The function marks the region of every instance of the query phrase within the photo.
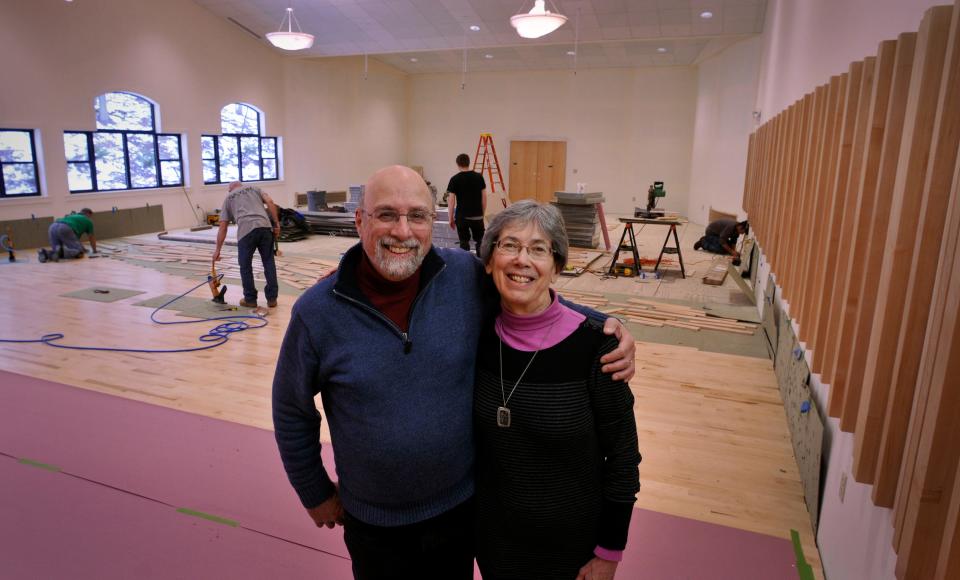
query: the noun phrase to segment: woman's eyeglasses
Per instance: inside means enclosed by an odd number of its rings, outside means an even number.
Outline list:
[[[531,259],[540,260],[544,260],[550,258],[553,253],[551,246],[545,243],[537,242],[528,245],[522,244],[514,240],[500,240],[495,243],[498,250],[504,254],[510,256],[515,256],[519,255],[522,249],[526,249],[528,255]]]

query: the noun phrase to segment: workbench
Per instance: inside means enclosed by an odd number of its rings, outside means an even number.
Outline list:
[[[625,225],[624,230],[610,265],[608,275],[614,275],[619,255],[622,249],[631,251],[637,271],[642,271],[639,254],[633,229],[634,224],[651,225],[664,225],[669,226],[667,234],[657,260],[654,271],[658,270],[664,254],[676,254],[680,265],[682,278],[685,278],[685,269],[682,257],[678,235],[676,230],[677,226],[685,224],[686,220],[678,218],[619,218],[619,221]],[[672,234],[675,243],[673,247],[668,246]]]

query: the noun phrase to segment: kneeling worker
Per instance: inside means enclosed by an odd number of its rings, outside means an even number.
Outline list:
[[[748,221],[737,222],[728,218],[722,218],[712,222],[706,227],[705,234],[694,245],[695,250],[703,249],[709,252],[717,254],[727,254],[734,257],[734,265],[739,265],[740,255],[736,248],[739,236],[749,232],[749,225]]]
[[[73,213],[57,220],[51,224],[48,230],[48,237],[52,249],[41,248],[38,253],[39,262],[56,261],[62,258],[67,259],[81,258],[85,255],[86,249],[80,241],[82,235],[87,234],[93,254],[97,252],[97,247],[92,219],[93,213],[91,209],[85,208],[78,213]]]

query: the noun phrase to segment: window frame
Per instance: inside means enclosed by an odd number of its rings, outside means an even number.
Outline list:
[[[37,155],[36,134],[36,129],[25,129],[0,127],[0,132],[23,132],[28,133],[29,137],[32,161],[15,161],[7,162],[0,160],[0,199],[17,199],[29,197],[37,197],[42,196],[41,181],[39,162]],[[3,175],[3,167],[8,165],[32,165],[34,172],[34,186],[35,191],[31,193],[16,193],[8,194],[6,191],[6,184]]]
[[[220,185],[238,181],[245,183],[253,183],[263,181],[279,181],[281,173],[280,168],[279,137],[264,135],[262,112],[251,105],[241,102],[232,102],[221,108],[221,131],[223,130],[222,119],[222,110],[232,105],[241,105],[256,112],[256,124],[259,134],[249,133],[223,132],[219,134],[201,134],[201,167],[204,185]],[[223,180],[222,161],[220,153],[220,144],[222,139],[233,139],[236,145],[237,155],[237,179]],[[257,138],[258,177],[254,179],[244,179],[243,164],[244,155],[242,145],[242,138]],[[213,158],[204,157],[204,150],[203,143],[205,139],[212,139],[213,145]],[[204,162],[213,161],[215,180],[209,181],[206,178]],[[274,164],[273,172],[275,177],[264,177],[265,159],[273,160]],[[265,140],[273,141],[273,156],[265,158],[263,154]]]
[[[67,186],[70,194],[128,191],[185,187],[183,135],[179,133],[162,133],[157,130],[157,105],[147,97],[127,91],[113,91],[103,94],[122,93],[132,95],[147,102],[150,108],[152,130],[117,129],[73,130],[64,130],[64,154],[67,165]],[[123,174],[126,187],[116,188],[101,188],[98,183],[97,162],[94,140],[96,134],[120,136],[123,161]],[[152,137],[153,148],[153,164],[156,180],[156,185],[133,186],[129,139],[131,135]],[[70,189],[70,169],[72,165],[88,165],[91,189]],[[66,153],[67,135],[84,135],[86,144],[86,157],[82,160],[70,160]],[[177,142],[178,159],[161,159],[160,144],[160,137],[175,137]],[[180,178],[178,183],[165,185],[162,172],[163,161],[169,162],[176,161],[180,167]]]

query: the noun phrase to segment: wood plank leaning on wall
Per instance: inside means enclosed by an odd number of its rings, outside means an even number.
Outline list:
[[[820,297],[816,290],[824,283],[824,269],[819,266],[825,254],[831,250],[826,244],[830,231],[830,221],[836,196],[829,178],[833,173],[836,163],[842,119],[842,109],[846,88],[847,74],[832,77],[828,89],[827,111],[824,123],[823,142],[817,161],[815,181],[811,186],[817,194],[817,201],[812,218],[812,229],[811,247],[804,260],[804,266],[802,295],[804,307],[799,339],[807,343],[815,333],[818,318],[815,314],[819,311]]]
[[[876,304],[875,299],[879,268],[883,257],[880,251],[884,244],[889,218],[890,197],[899,154],[899,146],[907,95],[911,74],[916,33],[904,33],[892,44],[884,43],[878,55],[878,71],[882,57],[885,86],[878,86],[871,108],[872,125],[860,183],[863,203],[858,214],[855,259],[851,264],[850,292],[856,295],[857,307],[852,309],[844,327],[846,334],[840,341],[851,345],[849,355],[837,363],[847,382],[841,412],[841,429],[850,433],[855,429],[862,385],[862,374],[868,343],[868,326]]]
[[[912,77],[917,34],[905,33],[898,38],[890,96],[882,144],[878,159],[875,200],[868,228],[867,245],[861,259],[863,266],[862,282],[860,287],[861,305],[853,327],[852,343],[856,345],[848,364],[848,388],[845,395],[841,427],[853,432],[861,428],[861,403],[873,386],[863,380],[880,283],[880,274],[885,256],[886,238],[888,234],[893,194],[900,157],[906,109]],[[857,481],[872,480],[875,467],[875,456],[861,456],[856,450],[854,474]],[[879,444],[880,430],[872,435]],[[854,440],[862,442],[863,438],[858,434]]]
[[[924,183],[941,81],[952,10],[950,6],[940,6],[926,12],[919,31],[896,176],[891,202],[890,218],[883,252],[885,259],[881,265],[863,378],[864,388],[855,434],[854,474],[857,481],[875,484],[872,493],[876,505],[892,507],[902,460],[904,443],[914,389],[892,382],[892,370],[906,292],[909,278],[902,274],[910,258],[921,204],[915,197],[917,185]],[[872,464],[874,473],[868,473]]]
[[[874,502],[894,509],[894,547],[898,555],[896,572],[898,579],[960,578],[960,389],[955,388],[960,371],[960,105],[960,0],[953,5],[931,8],[925,15],[918,33],[908,32],[880,44],[878,55],[853,64],[847,73],[816,89],[758,128],[750,142],[743,203],[782,295],[812,357],[812,367],[828,388],[828,411],[844,430],[854,432],[853,474],[858,481],[874,484]]]
[[[821,268],[823,272],[823,284],[817,288],[819,309],[815,315],[816,320],[811,339],[811,347],[813,348],[811,370],[815,373],[822,372],[825,349],[821,347],[826,341],[827,329],[831,307],[833,284],[839,262],[839,253],[837,249],[841,242],[845,216],[848,212],[847,208],[848,194],[847,181],[851,159],[865,63],[860,61],[851,64],[847,74],[847,84],[844,99],[836,163],[831,173],[828,177],[830,190],[834,197],[830,218],[830,225],[826,240],[829,249],[823,257]]]

